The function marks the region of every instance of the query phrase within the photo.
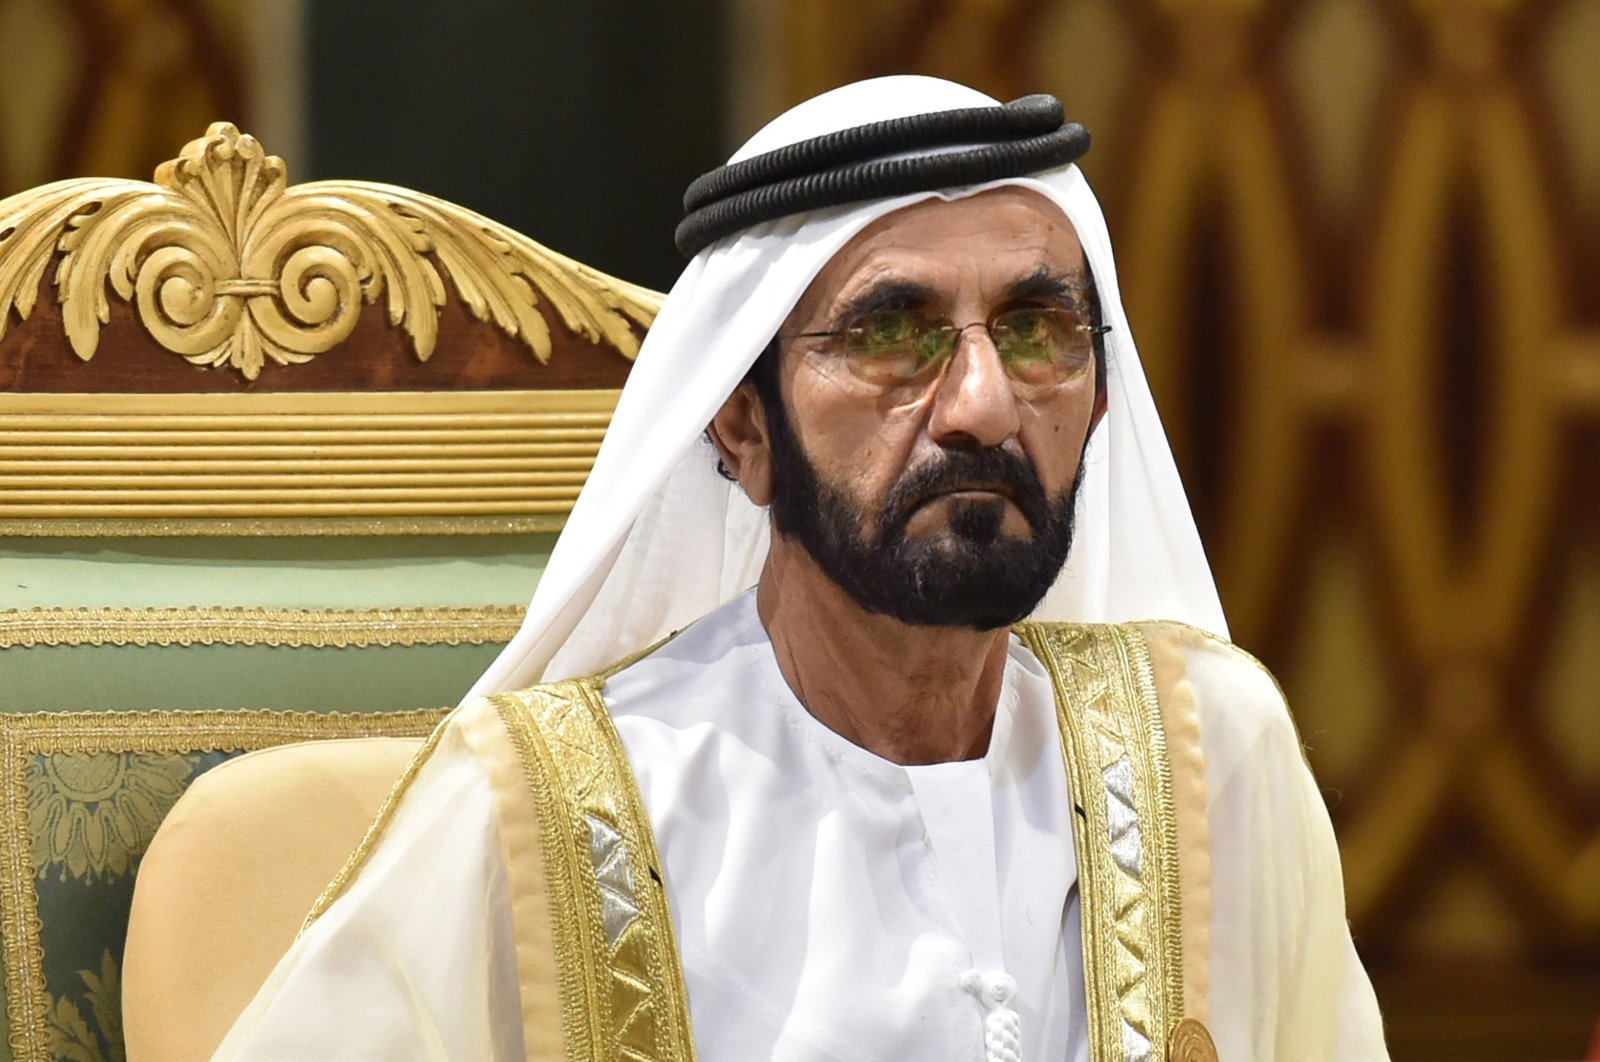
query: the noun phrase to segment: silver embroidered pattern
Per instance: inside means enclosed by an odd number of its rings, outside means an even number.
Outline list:
[[[1113,859],[1123,871],[1142,882],[1141,838],[1136,809],[1133,805],[1134,784],[1130,760],[1124,755],[1102,772],[1107,798],[1108,825]]]
[[[626,844],[620,833],[602,819],[592,814],[586,814],[590,852],[600,892],[602,921],[609,949],[615,951],[624,933],[640,917]]]
[[[1124,1019],[1122,1025],[1122,1035],[1124,1054],[1128,1062],[1153,1062],[1152,1047],[1151,1041]]]

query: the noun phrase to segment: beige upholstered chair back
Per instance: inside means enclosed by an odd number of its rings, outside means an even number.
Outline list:
[[[146,853],[137,879],[124,956],[123,1019],[129,1062],[201,1062],[208,1059],[295,936],[311,906],[354,850],[422,741],[402,738],[356,738],[285,745],[247,754],[202,774],[172,809]]]

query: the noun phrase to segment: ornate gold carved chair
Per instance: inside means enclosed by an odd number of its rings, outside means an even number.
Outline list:
[[[6,1030],[0,1059],[118,1059],[124,1051],[119,985],[134,878],[159,823],[195,779],[246,752],[327,737],[421,739],[511,635],[586,472],[659,295],[602,275],[462,208],[401,188],[350,181],[289,185],[284,163],[230,125],[217,124],[156,172],[154,183],[93,179],[58,182],[0,201],[0,747],[8,796],[0,812],[0,935]],[[313,759],[343,755],[353,789],[342,817],[293,823],[327,831],[321,859],[331,860],[405,759],[404,745],[368,756],[362,744],[326,746]],[[180,939],[170,909],[158,904],[136,948],[152,956],[216,946],[236,911],[215,907]],[[187,827],[159,845],[151,866],[196,866],[194,838],[216,835]],[[294,757],[242,759],[196,793],[203,795]],[[157,1035],[148,1058],[191,1049]],[[209,809],[185,804],[186,823],[204,822]],[[185,990],[155,977],[152,993]],[[313,858],[298,872],[326,875]],[[211,1032],[197,1021],[191,1045]]]

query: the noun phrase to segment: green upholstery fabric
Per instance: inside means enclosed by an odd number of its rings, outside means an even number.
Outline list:
[[[120,1014],[120,969],[135,873],[156,828],[184,790],[202,773],[245,751],[296,741],[360,735],[423,736],[444,716],[444,709],[358,714],[326,714],[253,710],[181,712],[40,713],[0,716],[0,746],[6,789],[0,808],[0,907],[4,928],[3,945],[6,1031],[4,1057],[22,1060],[65,1059],[74,1062],[110,1062],[124,1058]]]
[[[548,557],[553,535],[460,535],[353,537],[311,535],[299,537],[0,538],[0,946],[5,997],[0,1016],[0,1060],[106,1062],[123,1059],[119,974],[134,878],[142,854],[165,814],[195,777],[243,751],[301,740],[362,735],[423,736],[461,696],[510,638]]]
[[[455,704],[507,641],[537,583],[555,536],[548,535],[460,536],[418,537],[0,539],[0,712],[149,709],[258,708],[317,711],[370,711]],[[170,628],[159,639],[112,624],[86,631],[68,612],[96,609],[115,620],[161,613]],[[219,626],[218,610],[250,610],[273,621],[248,632]],[[388,637],[374,610],[404,616],[412,625],[403,636]],[[450,619],[465,612],[477,617],[467,623]]]
[[[526,605],[556,538],[553,534],[493,535],[254,537],[0,538],[0,610],[64,605],[121,606],[235,605],[254,604],[287,607],[436,606],[474,604]]]
[[[197,709],[267,707],[318,712],[387,710],[455,704],[503,647],[500,642],[471,645],[432,645],[325,649],[272,646],[63,646],[0,650],[0,711],[101,711],[154,708]]]

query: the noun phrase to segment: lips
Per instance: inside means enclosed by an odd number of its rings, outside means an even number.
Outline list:
[[[962,484],[949,486],[932,493],[927,500],[950,495],[967,493],[996,495],[1009,500],[1014,500],[1013,491],[1006,485],[991,483],[981,484]]]
[[[946,451],[941,458],[909,473],[891,491],[884,508],[887,519],[884,526],[893,533],[903,529],[914,513],[933,501],[959,494],[985,495],[984,500],[999,497],[1016,506],[1030,525],[1038,528],[1048,515],[1048,503],[1035,471],[1024,458],[996,448],[980,451]]]
[[[1014,495],[1009,489],[996,485],[986,484],[984,485],[961,485],[944,488],[929,492],[915,501],[908,510],[908,514],[942,500],[965,501],[976,503],[999,501],[1015,503]]]

